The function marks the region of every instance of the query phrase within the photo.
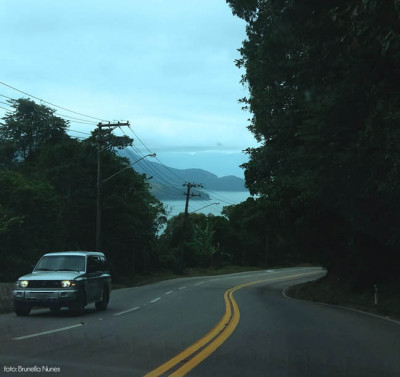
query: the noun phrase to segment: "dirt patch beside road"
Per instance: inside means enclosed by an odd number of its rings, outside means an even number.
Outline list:
[[[12,292],[14,285],[14,283],[0,283],[0,313],[4,313],[9,312],[13,310]]]

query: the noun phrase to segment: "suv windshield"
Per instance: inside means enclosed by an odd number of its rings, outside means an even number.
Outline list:
[[[72,256],[64,255],[61,256],[45,256],[39,261],[34,270],[35,271],[85,271],[85,256],[70,255]]]

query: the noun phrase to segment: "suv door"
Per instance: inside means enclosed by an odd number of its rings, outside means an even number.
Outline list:
[[[98,256],[89,255],[87,258],[86,290],[87,300],[89,302],[97,301],[101,298],[102,286],[101,286],[102,264]]]

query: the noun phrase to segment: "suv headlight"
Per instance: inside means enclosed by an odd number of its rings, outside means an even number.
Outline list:
[[[17,282],[17,286],[21,288],[25,288],[28,287],[29,283],[29,281],[25,280],[20,280]]]
[[[61,285],[64,289],[65,288],[76,286],[76,282],[75,281],[65,280],[63,281],[61,281]]]

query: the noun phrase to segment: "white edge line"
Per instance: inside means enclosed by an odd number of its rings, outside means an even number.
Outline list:
[[[331,307],[335,308],[339,308],[347,310],[356,312],[373,317],[383,320],[387,321],[400,325],[400,321],[395,320],[388,317],[383,316],[353,308],[340,305],[337,305],[326,303],[321,302],[302,299],[295,298],[291,297],[286,294],[286,290],[291,287],[289,286],[282,290],[282,294],[285,298],[304,302],[317,304],[319,305]]]
[[[160,298],[162,297],[158,297],[150,301],[150,303],[154,303],[162,299]]]
[[[114,316],[117,316],[128,313],[129,312],[130,312],[140,309],[140,307],[135,307],[130,309],[114,314]]]
[[[83,324],[75,324],[77,325],[73,325],[57,329],[53,330],[46,331],[29,335],[13,338],[13,340],[21,340],[36,337],[53,333],[68,330],[74,328],[83,326]]]

